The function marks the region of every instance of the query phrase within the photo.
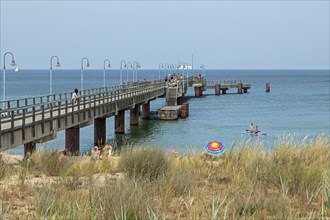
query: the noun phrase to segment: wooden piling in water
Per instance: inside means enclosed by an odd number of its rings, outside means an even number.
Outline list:
[[[216,84],[215,87],[215,95],[220,95],[220,91],[221,85],[220,84]]]
[[[202,95],[202,87],[194,87],[195,93],[195,97],[201,97]]]
[[[130,110],[130,125],[136,126],[137,124],[138,126],[139,121],[140,105],[135,105],[135,107],[131,109]]]
[[[102,118],[104,117],[100,118],[95,118],[94,121],[94,145],[104,145],[106,142],[106,118]]]
[[[118,134],[123,134],[125,131],[125,111],[123,110],[120,111],[119,110],[117,115],[115,115],[115,133]]]
[[[270,83],[268,81],[266,84],[266,92],[270,92]]]
[[[181,118],[185,118],[189,116],[189,105],[190,104],[186,103],[182,105],[181,104],[181,109],[180,116]]]
[[[70,128],[69,128],[65,130],[65,146],[66,152],[72,153],[70,154],[72,155],[79,155],[80,136],[80,131],[79,126],[74,127]]]
[[[150,101],[148,101],[148,102],[142,105],[142,119],[150,119]]]
[[[238,83],[238,94],[242,94],[242,90],[243,84],[242,83]]]

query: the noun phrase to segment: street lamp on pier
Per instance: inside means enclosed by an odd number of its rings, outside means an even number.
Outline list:
[[[171,75],[171,69],[174,68],[174,65],[172,64],[169,65],[170,73]]]
[[[127,77],[126,84],[128,84],[128,74],[129,68],[133,68],[132,65],[132,63],[131,62],[127,62],[126,66],[127,72]]]
[[[159,65],[159,81],[160,79],[160,68],[164,68],[164,66],[161,62]]]
[[[203,69],[203,75],[205,78],[205,65],[203,64],[201,64],[200,68]]]
[[[52,81],[52,67],[53,59],[56,58],[57,60],[56,67],[60,67],[60,64],[58,56],[55,56],[55,55],[51,57],[50,60],[50,95],[52,95],[52,86],[53,88]]]
[[[167,62],[165,65],[165,74],[168,75],[169,73],[169,64]],[[166,68],[168,71],[166,73]]]
[[[110,68],[111,67],[110,60],[109,59],[105,59],[104,62],[103,77],[103,87],[105,87],[106,82],[105,84],[106,78],[105,72],[106,68],[106,62],[108,62],[108,63],[107,67]]]
[[[83,72],[84,68],[83,64],[84,62],[82,61],[86,60],[87,61],[86,66],[86,67],[90,67],[89,59],[85,57],[83,59],[82,57],[81,64],[81,91],[83,91],[84,87]]]
[[[12,60],[10,64],[11,66],[15,66],[16,64],[13,53],[9,52],[7,52],[4,54],[3,71],[3,109],[5,109],[6,105],[5,106],[6,94],[6,82],[5,84],[6,80],[5,74],[6,72],[6,65],[5,67],[6,62],[5,59],[7,54],[10,54],[12,56]]]
[[[126,66],[126,61],[124,60],[122,60],[120,64],[120,85],[122,85],[122,70],[123,66],[122,66],[124,63],[124,68],[126,68],[127,64]]]
[[[134,79],[136,82],[138,77],[137,76],[137,69],[140,68],[141,68],[140,63],[136,61],[134,61],[133,66],[133,81],[134,83]],[[135,80],[134,78],[134,69],[135,70]]]

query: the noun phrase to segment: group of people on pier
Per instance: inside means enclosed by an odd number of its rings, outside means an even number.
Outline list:
[[[173,74],[167,74],[169,75],[165,75],[165,82],[169,83],[168,84],[168,86],[174,87],[178,85],[179,85],[180,81],[184,78],[183,77],[180,73],[179,75]]]

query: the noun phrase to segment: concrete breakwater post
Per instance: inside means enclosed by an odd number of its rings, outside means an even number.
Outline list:
[[[270,83],[268,81],[266,84],[266,92],[270,92]]]
[[[106,118],[102,117],[103,118],[95,118],[94,121],[94,145],[104,145],[106,142]]]
[[[142,105],[142,119],[150,119],[150,101],[148,101],[148,102]]]
[[[185,118],[189,116],[189,104],[187,103],[183,103],[185,104],[181,105],[181,110],[180,114],[181,118]]]
[[[195,93],[195,97],[201,97],[202,95],[202,87],[194,87]]]
[[[179,97],[178,99],[177,97],[177,105],[182,105],[183,103],[183,97]]]
[[[242,83],[238,83],[238,94],[242,94],[242,90],[243,84]]]
[[[79,126],[74,127],[70,128],[69,128],[65,130],[65,151],[71,153],[71,155],[79,155],[80,136],[80,130]]]
[[[221,86],[218,82],[215,86],[215,95],[220,95],[220,90]]]
[[[130,109],[130,125],[131,125],[135,126],[139,124],[139,117],[140,109],[140,105],[135,105],[134,108]]]
[[[34,142],[31,142],[24,144],[24,158],[28,158],[27,157],[29,153],[31,155],[36,149],[36,143]]]
[[[117,115],[115,115],[115,133],[118,134],[123,134],[125,131],[125,111],[123,110],[120,111],[119,110]]]

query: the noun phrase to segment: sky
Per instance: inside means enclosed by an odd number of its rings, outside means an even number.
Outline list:
[[[104,1],[58,1],[0,0],[0,38],[1,69],[3,66],[3,54],[8,51],[12,52],[19,67],[23,69],[48,69],[50,65],[50,57],[54,55],[58,56],[63,69],[81,69],[81,59],[87,56],[93,69],[102,69],[104,60],[109,59],[113,68],[120,68],[120,61],[132,62],[138,61],[143,69],[158,69],[160,63],[165,63],[177,65],[178,61],[194,65],[194,69],[198,69],[202,63],[206,69],[330,69],[329,26],[329,0],[275,1],[271,0],[259,1],[238,0],[230,1]],[[6,67],[11,62],[8,55],[6,62]]]

